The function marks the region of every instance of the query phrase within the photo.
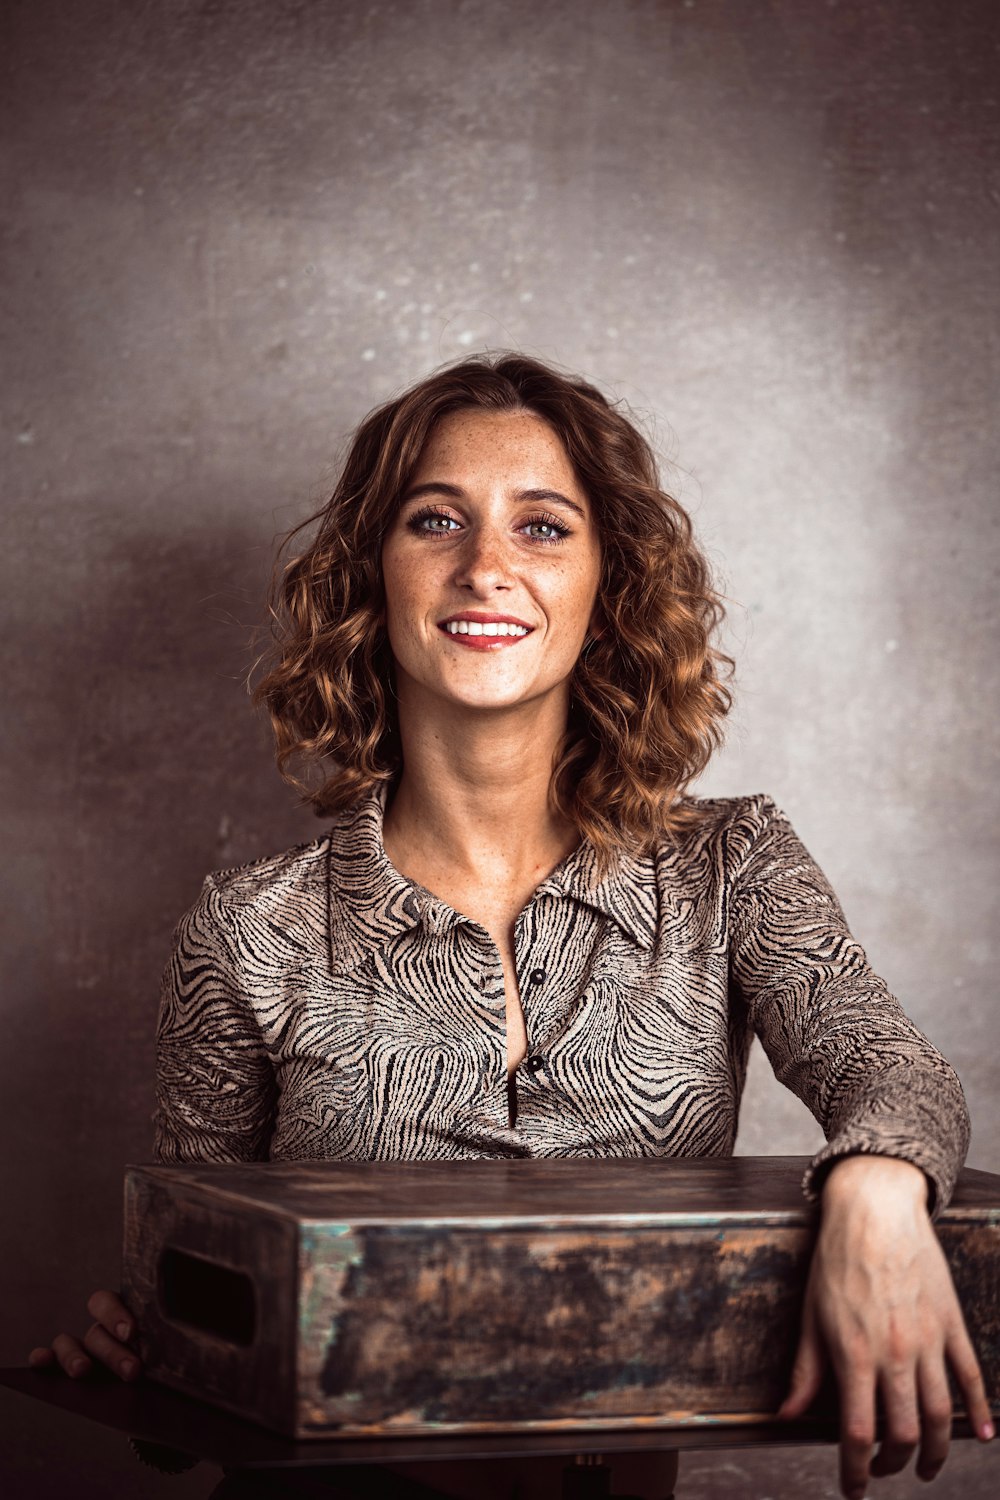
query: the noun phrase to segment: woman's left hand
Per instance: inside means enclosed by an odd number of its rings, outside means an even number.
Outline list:
[[[781,1419],[801,1416],[818,1393],[827,1361],[832,1361],[839,1388],[841,1417],[841,1489],[848,1500],[861,1500],[869,1478],[901,1471],[919,1444],[918,1475],[927,1481],[935,1476],[947,1456],[951,1431],[952,1404],[946,1372],[951,1365],[975,1433],[985,1442],[995,1433],[980,1371],[945,1258],[926,1208],[927,1184],[923,1172],[906,1162],[886,1157],[858,1155],[841,1160],[831,1168],[823,1188],[821,1226],[811,1266],[800,1338],[789,1393],[778,1414]],[[885,1420],[880,1449],[873,1462],[877,1393],[881,1393]]]

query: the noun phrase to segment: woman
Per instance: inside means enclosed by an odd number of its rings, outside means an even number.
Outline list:
[[[980,1437],[994,1435],[982,1380],[929,1214],[945,1205],[968,1142],[968,1121],[958,1079],[869,969],[824,878],[769,798],[697,801],[684,793],[715,747],[730,700],[712,634],[722,612],[683,510],[661,491],[647,442],[595,389],[518,355],[472,359],[432,376],[365,420],[314,537],[284,570],[275,601],[277,659],[257,691],[273,717],[281,769],[311,766],[310,800],[335,822],[329,835],[283,856],[212,878],[179,930],[160,1011],[156,1145],[161,1160],[731,1154],[751,1034],[758,1034],[778,1075],[811,1107],[829,1137],[805,1181],[823,1209],[786,1417],[804,1412],[832,1361],[841,1389],[843,1494],[862,1495],[869,1475],[899,1471],[919,1446],[918,1473],[930,1479],[946,1458],[950,1429],[949,1365]],[[84,1345],[65,1334],[32,1357],[84,1373],[92,1360],[135,1373],[129,1314],[112,1293],[95,1293]],[[873,1462],[876,1392],[885,1406],[886,1434]]]

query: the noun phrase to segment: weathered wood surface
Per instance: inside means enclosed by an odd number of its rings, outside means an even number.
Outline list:
[[[799,1190],[805,1157],[719,1160],[552,1160],[434,1163],[315,1163],[129,1168],[126,1180],[125,1295],[139,1317],[148,1372],[173,1386],[293,1436],[677,1426],[767,1422],[785,1393],[817,1218]],[[993,1396],[1000,1394],[1000,1177],[969,1170],[937,1225]]]

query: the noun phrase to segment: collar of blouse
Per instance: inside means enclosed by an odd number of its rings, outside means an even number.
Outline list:
[[[427,890],[405,879],[388,860],[383,847],[382,826],[387,790],[383,786],[343,814],[331,828],[326,847],[326,887],[331,971],[343,974],[359,967],[370,955],[419,923],[432,935],[443,936],[467,920]],[[654,946],[663,898],[657,882],[656,857],[620,854],[610,872],[598,880],[595,854],[588,844],[580,844],[535,891],[533,903],[548,898],[581,903],[610,917],[641,949],[648,951]]]

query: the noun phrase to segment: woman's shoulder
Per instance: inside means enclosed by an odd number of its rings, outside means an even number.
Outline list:
[[[730,841],[751,843],[777,821],[784,821],[784,816],[771,796],[764,792],[730,797],[684,797],[678,803],[675,810],[678,816],[676,831],[666,836],[662,843],[666,846],[682,847],[725,839]]]
[[[292,950],[304,942],[308,947],[321,940],[326,927],[327,897],[327,865],[330,831],[278,853],[216,870],[205,876],[196,900],[181,919],[177,935],[196,934],[206,942],[213,938],[234,941],[241,947],[254,933],[268,932],[270,941],[281,943],[285,939]]]
[[[663,840],[656,854],[661,881],[749,892],[762,889],[781,890],[785,899],[805,895],[828,904],[837,904],[827,879],[786,815],[769,794],[757,793],[737,798],[685,798],[682,821],[675,835]]]
[[[271,894],[325,880],[326,863],[330,841],[329,831],[312,840],[298,844],[278,853],[259,857],[245,863],[216,870],[206,875],[205,884],[237,904],[246,901],[256,901]]]
[[[677,804],[675,825],[659,839],[654,856],[660,879],[671,881],[690,879],[695,885],[720,879],[727,885],[740,877],[741,873],[770,858],[768,852],[795,835],[773,797],[764,792],[728,797],[685,797]]]
[[[211,872],[204,879],[196,899],[179,920],[174,933],[173,953],[198,952],[241,966],[248,961],[281,967],[302,962],[308,955],[325,953],[328,918],[328,903],[326,873],[329,832],[281,852]]]

